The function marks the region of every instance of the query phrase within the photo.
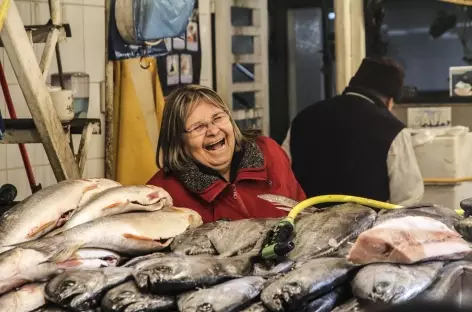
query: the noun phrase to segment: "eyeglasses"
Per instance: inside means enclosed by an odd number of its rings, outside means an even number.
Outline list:
[[[229,115],[226,113],[219,113],[218,115],[214,116],[211,122],[199,123],[194,125],[189,129],[185,130],[185,132],[194,136],[198,136],[203,134],[207,132],[210,123],[219,128],[219,127],[223,126],[229,122]]]

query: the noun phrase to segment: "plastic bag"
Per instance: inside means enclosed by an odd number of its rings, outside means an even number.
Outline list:
[[[175,37],[184,34],[195,4],[195,0],[116,0],[115,8],[112,12],[114,11],[117,28],[119,33],[127,44],[141,45],[146,42],[155,41],[161,39]]]
[[[169,53],[169,48],[165,40],[163,40],[157,44],[152,46],[134,45],[126,43],[119,33],[116,25],[115,14],[113,13],[115,9],[116,0],[111,0],[110,7],[109,29],[108,44],[108,58],[113,61],[132,58],[149,56],[154,57],[163,56]]]
[[[409,129],[412,135],[412,143],[414,147],[422,145],[427,143],[431,141],[436,137],[441,136],[458,136],[465,135],[469,132],[469,128],[464,126],[455,126],[453,127],[429,128],[413,129]]]

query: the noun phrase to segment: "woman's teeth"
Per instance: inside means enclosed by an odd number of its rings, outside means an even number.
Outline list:
[[[206,149],[211,151],[218,150],[224,147],[225,143],[225,139],[223,139],[219,141],[209,145],[205,147]]]

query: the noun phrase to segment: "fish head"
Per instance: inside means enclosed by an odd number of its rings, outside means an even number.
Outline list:
[[[130,281],[113,288],[107,292],[102,301],[102,306],[103,306],[112,311],[146,311],[163,310],[163,308],[171,308],[175,306],[175,298],[168,296],[162,296],[150,294],[145,294],[141,293],[134,282],[135,281]]]
[[[45,291],[45,295],[47,299],[64,307],[76,310],[86,310],[97,304],[99,292],[98,292],[106,282],[106,277],[102,274],[100,270],[69,270],[53,278],[46,286]]]
[[[379,302],[388,303],[396,303],[397,299],[402,297],[408,289],[403,286],[408,284],[409,276],[404,270],[408,271],[407,269],[397,265],[391,264],[385,265],[381,264],[377,265],[374,264],[366,267],[358,273],[361,273],[355,278],[362,280],[357,283],[363,285],[364,295],[366,297],[371,301],[375,303]]]

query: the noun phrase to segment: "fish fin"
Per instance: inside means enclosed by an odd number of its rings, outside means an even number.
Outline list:
[[[99,186],[98,182],[97,184],[93,184],[85,187],[83,191],[83,195],[84,194],[88,192],[98,188]]]
[[[57,220],[53,220],[55,221],[51,221],[47,222],[35,227],[31,230],[29,232],[26,237],[27,238],[32,238],[46,229],[52,225],[55,225],[57,222]]]
[[[62,244],[58,246],[56,251],[54,253],[50,258],[50,261],[56,262],[64,262],[70,258],[75,252],[83,246],[83,243],[79,243],[75,242],[73,243],[67,244]]]
[[[129,233],[124,233],[123,236],[128,239],[138,240],[145,241],[153,242],[158,244],[162,246],[163,247],[170,245],[173,240],[173,238],[165,239],[154,239],[149,237],[141,236]]]
[[[123,204],[123,202],[116,202],[114,203],[109,205],[104,207],[104,208],[101,209],[104,210],[115,208]]]
[[[155,240],[149,237],[141,236],[129,233],[124,233],[123,236],[128,239],[140,240],[149,241],[153,241]]]

